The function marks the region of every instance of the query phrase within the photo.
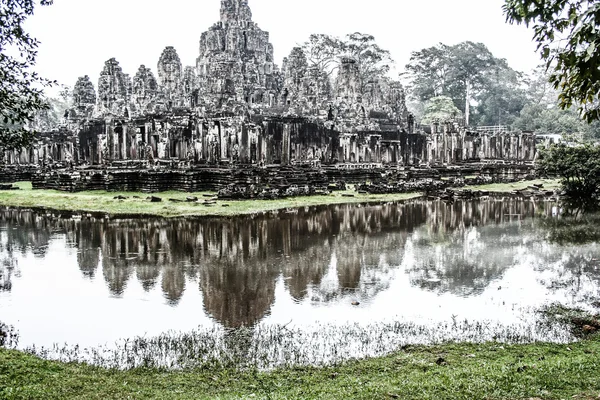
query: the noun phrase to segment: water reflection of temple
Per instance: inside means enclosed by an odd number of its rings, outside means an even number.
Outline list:
[[[70,219],[49,217],[32,211],[6,211],[1,214],[0,226],[2,254],[10,248],[22,252],[47,248],[51,240],[64,238],[69,245],[77,249],[77,261],[83,276],[88,279],[104,279],[111,294],[117,296],[124,294],[129,283],[135,279],[147,291],[161,289],[168,304],[177,305],[189,284],[199,284],[202,293],[205,312],[227,327],[251,326],[268,314],[274,301],[277,282],[283,280],[286,289],[295,301],[327,302],[346,297],[359,296],[371,297],[388,288],[393,271],[401,264],[408,251],[405,247],[421,243],[434,247],[439,240],[446,240],[447,251],[418,253],[416,268],[408,272],[414,285],[442,291],[457,292],[468,286],[474,291],[480,290],[503,273],[510,252],[489,260],[487,251],[490,245],[484,237],[472,236],[482,225],[487,229],[517,229],[512,234],[488,236],[511,239],[496,246],[518,246],[518,226],[495,228],[493,224],[506,221],[514,214],[533,216],[536,211],[534,203],[514,200],[498,200],[446,203],[420,201],[374,206],[338,206],[306,208],[293,212],[281,212],[277,216],[243,217],[232,219],[96,219],[92,218]],[[324,277],[333,278],[333,282],[324,282]]]
[[[420,228],[411,239],[412,252],[414,261],[409,272],[413,285],[440,293],[448,292],[461,296],[477,295],[485,290],[491,282],[501,277],[504,272],[515,265],[518,251],[527,240],[541,241],[543,239],[531,226],[523,227],[520,223],[527,216],[533,216],[540,213],[548,215],[550,205],[522,201],[515,199],[507,199],[502,202],[474,201],[460,202],[431,209],[430,223]]]

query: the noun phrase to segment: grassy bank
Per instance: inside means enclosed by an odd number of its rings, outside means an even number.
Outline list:
[[[240,399],[245,398],[268,399],[528,399],[597,399],[600,395],[600,340],[596,337],[582,342],[568,345],[544,344],[519,345],[485,344],[452,344],[422,347],[409,347],[388,357],[362,361],[349,362],[336,367],[287,369],[268,372],[221,370],[206,370],[190,372],[164,372],[153,370],[114,371],[78,364],[66,364],[42,360],[16,351],[0,350],[0,398],[5,399]]]
[[[145,193],[92,191],[88,192],[68,193],[51,190],[32,190],[31,183],[17,183],[21,190],[15,191],[0,191],[0,206],[22,207],[26,208],[39,207],[56,210],[67,211],[99,212],[115,215],[153,215],[166,217],[189,216],[230,216],[255,213],[283,209],[317,205],[321,205],[399,201],[419,197],[419,193],[406,194],[376,195],[360,194],[350,190],[329,195],[272,200],[219,201],[214,204],[206,205],[202,204],[202,200],[215,193],[195,193],[167,192],[156,195],[164,200],[159,203],[151,203],[145,200],[149,195]],[[549,188],[557,187],[557,181],[544,181],[540,180],[510,184],[474,186],[475,189],[505,192],[524,188],[534,183],[542,183]],[[189,203],[184,201],[190,196],[200,197],[201,203]],[[114,200],[118,196],[128,197],[124,200]]]

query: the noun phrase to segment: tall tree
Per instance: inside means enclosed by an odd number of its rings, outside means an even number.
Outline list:
[[[344,43],[344,51],[357,59],[360,74],[361,92],[364,93],[369,85],[383,78],[388,73],[393,62],[389,51],[382,49],[376,42],[374,36],[357,32],[347,35],[347,39]]]
[[[71,88],[63,85],[59,93],[59,97],[49,97],[44,100],[48,106],[48,107],[42,110],[38,110],[35,114],[33,119],[29,124],[29,128],[38,131],[47,132],[57,128],[60,125],[71,106],[73,98]]]
[[[497,73],[497,69],[500,65],[500,60],[496,59],[483,43],[478,43],[468,42],[464,42],[452,47],[452,57],[450,60],[450,68],[451,72],[450,79],[451,84],[457,87],[456,91],[464,94],[465,108],[464,106],[466,124],[469,125],[470,117],[471,101],[475,95],[485,89],[490,73]]]
[[[483,43],[464,42],[453,46],[448,46],[441,43],[436,46],[412,53],[410,61],[406,68],[411,80],[411,87],[413,94],[422,101],[426,101],[434,97],[442,95],[451,97],[459,109],[463,110],[468,124],[471,112],[471,102],[486,89],[490,82],[490,78],[497,74],[500,69],[509,69],[505,61],[494,57]]]
[[[48,107],[43,95],[43,87],[48,86],[54,83],[39,76],[32,68],[35,64],[39,42],[25,31],[23,25],[27,18],[33,15],[35,8],[39,3],[35,0],[0,0],[0,151],[18,148],[25,146],[33,139],[33,133],[25,126],[34,119],[35,113]],[[39,5],[45,6],[52,4],[53,0],[40,0]]]
[[[341,39],[325,34],[311,34],[307,42],[306,42],[301,46],[309,66],[317,69],[328,76],[331,76],[338,66],[339,60],[344,48],[344,44]]]
[[[472,119],[479,125],[505,125],[510,126],[517,119],[527,100],[526,92],[525,88],[527,83],[523,74],[508,67],[504,60],[499,60],[497,67],[493,73],[489,74],[485,87],[479,94],[476,99],[477,105]]]
[[[533,38],[538,44],[538,48],[550,74],[549,78],[555,88],[560,90],[559,105],[565,109],[577,105],[581,114],[588,122],[600,120],[600,2],[596,0],[505,0],[504,11],[508,22],[533,26],[534,34]]]
[[[412,53],[410,62],[405,68],[413,78],[411,88],[413,93],[419,101],[425,102],[434,97],[449,93],[446,91],[450,64],[450,46],[441,43],[438,45],[430,48],[426,48]]]
[[[543,67],[534,71],[532,75],[526,79],[527,87],[524,92],[525,100],[524,105],[518,116],[512,124],[513,128],[525,131],[532,131],[539,134],[558,134],[567,137],[574,137],[586,140],[600,139],[600,121],[596,121],[590,124],[580,118],[576,110],[572,108],[563,110],[559,106],[559,92],[549,83],[548,74]]]
[[[318,98],[331,96],[331,80],[333,75],[338,68],[339,64],[339,58],[344,47],[343,42],[339,38],[324,34],[312,34],[299,50],[301,50],[307,63],[306,73],[310,80],[310,84],[313,88]]]
[[[385,78],[393,62],[389,51],[381,48],[376,42],[374,36],[367,34],[355,32],[342,39],[323,34],[313,34],[302,46],[302,50],[306,58],[311,75],[327,84],[339,69],[340,58],[344,55],[349,56],[356,60],[359,69],[360,91],[362,96]]]

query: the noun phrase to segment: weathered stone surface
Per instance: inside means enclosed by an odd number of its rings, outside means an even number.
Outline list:
[[[340,69],[336,82],[336,90],[335,94],[339,101],[343,101],[347,104],[354,104],[362,102],[360,83],[360,75],[359,66],[357,60],[350,56],[346,56],[341,58]]]
[[[246,0],[221,0],[221,21],[200,36],[200,55],[197,60],[197,66],[203,103],[210,107],[234,110],[236,105],[246,104],[253,105],[274,105],[278,94],[274,76],[276,69],[273,60],[273,47],[269,40],[269,34],[258,27],[252,20],[252,14]]]
[[[158,76],[159,78],[161,91],[164,98],[166,110],[170,110],[174,106],[176,107],[183,106],[182,89],[183,67],[179,56],[174,47],[169,46],[164,49],[158,62]]]
[[[299,47],[295,47],[291,52],[289,56],[283,60],[282,72],[284,77],[284,87],[282,95],[282,100],[285,106],[288,106],[292,108],[301,108],[306,105],[302,103],[307,92],[308,80],[308,65],[306,57],[303,50]],[[303,114],[299,112],[298,114]]]
[[[141,65],[133,79],[132,86],[132,111],[134,116],[143,115],[155,112],[156,104],[158,96],[158,84],[151,70],[142,65]]]
[[[106,115],[124,117],[127,112],[129,96],[129,89],[131,86],[128,75],[124,74],[118,62],[114,57],[105,62],[104,68],[100,74],[98,86],[98,104],[97,111],[99,115]]]
[[[88,118],[92,117],[96,105],[97,97],[95,88],[88,75],[79,78],[78,79],[73,88],[72,95],[72,106],[73,108],[69,116],[72,118]]]
[[[187,108],[193,108],[198,105],[199,87],[198,79],[195,68],[190,66],[186,66],[183,73],[181,93],[183,106]]]

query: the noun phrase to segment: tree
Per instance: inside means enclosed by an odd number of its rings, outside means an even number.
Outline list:
[[[458,44],[452,48],[451,69],[450,79],[452,84],[458,87],[458,91],[464,94],[465,108],[464,106],[466,124],[469,125],[470,119],[470,106],[473,96],[484,90],[487,82],[489,73],[496,73],[500,60],[496,59],[483,43],[474,43],[469,41]]]
[[[29,124],[29,128],[36,131],[47,132],[57,128],[60,125],[71,106],[73,100],[72,91],[69,87],[63,85],[59,93],[59,97],[53,97],[45,98],[44,100],[48,107],[36,112],[33,119]]]
[[[538,44],[538,49],[550,74],[550,82],[561,92],[559,96],[559,106],[564,109],[577,106],[581,114],[588,122],[600,120],[600,3],[596,0],[505,0],[504,11],[508,22],[533,26],[534,34],[533,38]]]
[[[0,154],[5,150],[20,148],[30,143],[33,137],[33,132],[26,127],[33,120],[36,112],[49,108],[43,96],[43,88],[55,83],[41,77],[30,69],[35,65],[39,42],[24,31],[23,27],[25,20],[32,15],[38,3],[36,0],[1,0],[0,5],[0,147]],[[52,4],[53,0],[40,0],[39,4],[43,6]]]
[[[411,90],[416,98],[423,102],[427,101],[434,97],[440,96],[447,92],[447,84],[450,65],[450,46],[441,43],[438,45],[430,48],[426,48],[412,53],[410,62],[406,67],[406,69],[413,79],[412,80]]]
[[[524,88],[525,82],[521,73],[513,70],[506,65],[496,69],[496,71],[489,76],[485,86],[485,90],[482,90],[477,98],[477,105],[472,119],[480,126],[492,126],[502,125],[511,126],[519,116],[523,108],[527,101],[526,91]]]
[[[470,122],[471,102],[487,90],[493,77],[498,75],[500,71],[511,70],[504,60],[495,58],[483,43],[464,42],[453,46],[448,46],[441,43],[436,46],[412,53],[410,61],[406,68],[411,80],[411,88],[414,95],[422,101],[427,101],[434,97],[442,95],[452,98],[456,106],[464,112],[467,124]]]
[[[378,45],[372,35],[357,32],[348,35],[342,39],[323,34],[314,34],[310,36],[308,41],[302,45],[302,50],[305,56],[312,79],[325,83],[329,83],[334,73],[339,70],[340,60],[343,55],[349,56],[356,60],[359,71],[360,91],[363,96],[385,78],[393,62],[389,52]]]
[[[556,176],[561,177],[561,184],[571,203],[586,207],[586,208],[597,205],[600,198],[600,146],[595,146],[588,144],[573,147],[561,144],[562,145],[553,145],[547,148],[540,149],[538,162],[536,167],[541,175]]]
[[[309,66],[317,69],[329,77],[337,69],[339,62],[339,58],[344,48],[344,44],[341,39],[325,34],[311,34],[307,42],[302,45],[302,49],[303,51]]]
[[[361,93],[365,93],[369,85],[382,79],[390,71],[390,66],[393,62],[391,57],[389,51],[383,49],[376,44],[374,36],[357,32],[347,35],[347,39],[344,43],[344,51],[356,59],[359,68],[361,88]]]
[[[422,121],[425,124],[431,124],[437,122],[444,123],[454,119],[462,114],[460,110],[455,106],[453,101],[450,97],[444,96],[439,96],[431,99],[426,103]]]
[[[334,38],[327,35],[319,34],[313,34],[303,46],[293,48],[291,54],[287,57],[288,78],[293,77],[292,81],[285,82],[289,89],[295,89],[296,93],[300,92],[302,88],[316,96],[317,102],[328,101],[331,96],[331,76],[337,68],[338,62],[338,56],[341,46],[339,39]]]
[[[600,137],[600,120],[590,124],[580,118],[575,109],[561,109],[558,105],[558,93],[549,82],[548,75],[543,68],[538,68],[532,75],[526,79],[527,87],[524,93],[524,105],[518,116],[512,124],[512,128],[524,131],[530,131],[540,134],[558,134],[564,137],[575,137],[587,140],[592,140]]]

